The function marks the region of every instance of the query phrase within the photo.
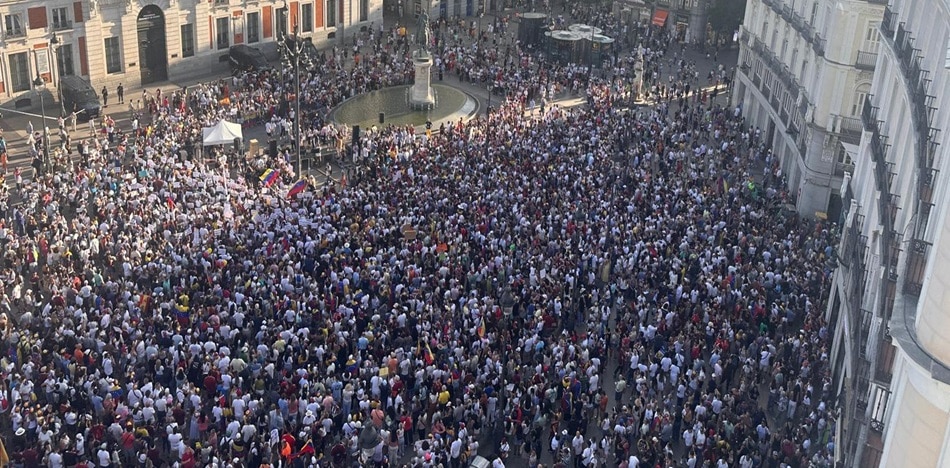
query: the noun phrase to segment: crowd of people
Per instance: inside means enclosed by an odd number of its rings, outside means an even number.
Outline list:
[[[445,23],[435,49],[446,74],[497,82],[506,97],[489,115],[447,124],[425,135],[410,127],[383,127],[364,133],[354,149],[363,167],[346,187],[311,183],[302,192],[285,154],[256,156],[249,164],[221,148],[221,158],[196,157],[200,127],[254,107],[276,133],[287,132],[289,73],[250,74],[186,92],[144,94],[133,128],[113,128],[80,141],[77,153],[43,175],[3,191],[2,257],[0,422],[11,431],[3,439],[13,465],[58,467],[463,466],[479,453],[494,455],[496,467],[516,458],[535,466],[832,466],[835,419],[828,355],[831,333],[823,318],[830,274],[826,262],[836,244],[836,226],[783,215],[787,196],[779,179],[760,185],[753,177],[769,150],[736,110],[703,99],[702,82],[659,30],[643,28],[644,51],[618,57],[602,76],[579,66],[556,67],[514,45],[505,57],[484,36],[457,34]],[[335,50],[301,82],[304,132],[315,144],[338,137],[325,112],[348,95],[408,80],[408,38],[395,31],[370,33],[353,51]],[[653,107],[632,107],[625,73],[643,58],[652,72],[643,78],[656,97]],[[561,108],[555,98],[571,91],[588,95],[586,107]],[[260,176],[279,171],[276,182]],[[7,207],[10,194],[22,203]]]

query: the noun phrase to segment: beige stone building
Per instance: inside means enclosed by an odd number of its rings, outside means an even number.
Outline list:
[[[842,211],[842,195],[839,189],[845,173],[852,170],[854,152],[861,136],[860,113],[871,85],[879,41],[877,33],[884,7],[882,0],[749,0],[739,34],[740,58],[736,74],[733,104],[742,106],[743,114],[770,144],[779,162],[782,174],[787,180],[791,198],[801,214],[807,217],[826,217],[837,222]]]
[[[861,137],[854,159],[853,177],[846,177],[841,188],[845,200],[844,229],[828,314],[829,321],[837,325],[835,344],[831,352],[840,412],[836,456],[843,467],[950,467],[950,227],[947,200],[950,175],[947,126],[950,121],[950,4],[945,0],[893,0],[885,9],[875,31],[879,45],[874,77],[861,106]]]
[[[300,36],[312,38],[317,47],[329,41],[336,41],[374,23],[377,28],[382,21],[382,0],[166,0],[0,1],[2,47],[0,51],[0,95],[3,101],[8,101],[31,89],[33,79],[39,75],[54,89],[61,75],[79,75],[89,80],[97,90],[106,85],[112,90],[119,83],[130,85],[145,85],[206,74],[227,69],[226,56],[230,45],[243,44],[259,47],[271,57],[276,57],[276,38],[297,30]]]

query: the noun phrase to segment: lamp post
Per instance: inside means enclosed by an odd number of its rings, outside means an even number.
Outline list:
[[[45,81],[38,74],[33,83],[41,102],[41,117],[42,119],[41,124],[43,128],[43,152],[42,167],[44,171],[48,171],[50,166],[49,149],[49,139],[48,128],[46,124],[45,104],[43,94],[41,88],[45,88]]]
[[[61,112],[60,116],[65,116],[65,109],[62,100],[62,96],[60,78],[59,74],[61,70],[59,61],[58,46],[61,42],[54,31],[49,42],[52,55],[52,60],[53,62],[52,67],[53,71],[52,76],[53,83],[57,90],[57,99],[59,103]]]
[[[486,116],[489,116],[491,111],[491,105],[492,87],[493,89],[492,83],[490,78],[489,80],[489,84],[487,85],[488,97],[486,109]]]
[[[300,118],[301,120],[300,107],[300,59],[303,52],[302,43],[297,36],[295,26],[293,46],[288,45],[286,36],[279,39],[278,46],[281,56],[282,65],[290,67],[293,71],[294,75],[294,92],[295,90],[294,105],[293,133],[296,161],[296,171],[299,177],[303,176],[301,149]]]
[[[502,385],[499,402],[499,406],[504,409],[507,404],[507,386],[509,377],[508,373],[509,355],[510,353],[508,348],[512,341],[511,334],[513,330],[511,322],[511,318],[516,301],[512,294],[509,286],[505,286],[499,298],[499,306],[502,312],[502,331],[500,334],[502,341]]]

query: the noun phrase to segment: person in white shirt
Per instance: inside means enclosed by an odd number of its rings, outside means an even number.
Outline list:
[[[104,468],[110,467],[111,463],[111,454],[107,449],[105,444],[102,444],[97,452],[97,462],[99,467]]]

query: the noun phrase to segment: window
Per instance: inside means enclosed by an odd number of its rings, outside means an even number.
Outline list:
[[[945,68],[950,68],[950,44],[949,42],[947,48],[946,46],[945,63]]]
[[[880,38],[879,34],[880,22],[871,22],[868,27],[865,34],[863,46],[863,51],[874,53],[878,51],[879,42]]]
[[[121,72],[122,69],[121,64],[121,57],[119,39],[118,37],[109,37],[104,40],[105,46],[106,63],[107,73],[112,74]]]
[[[314,15],[313,10],[313,4],[308,4],[301,5],[301,17],[300,21],[301,25],[301,31],[307,33],[313,31],[313,19]]]
[[[182,55],[184,57],[191,57],[195,55],[195,49],[194,28],[193,24],[182,24],[180,28],[181,33]]]
[[[68,9],[65,7],[58,8],[52,8],[52,30],[59,30],[68,29],[72,27],[72,23],[69,19],[68,13]]]
[[[220,50],[229,48],[230,42],[229,17],[216,18],[216,39],[217,49]]]
[[[857,88],[855,93],[851,110],[851,116],[860,116],[865,102],[868,94],[870,90],[870,85],[864,84]]]
[[[278,8],[276,11],[276,38],[284,38],[287,34],[287,30],[288,12],[287,8]]]
[[[64,44],[56,48],[57,71],[58,71],[60,77],[74,74],[74,65],[71,44]]]
[[[246,20],[246,25],[247,31],[248,43],[256,43],[260,41],[260,14],[257,12],[247,13]]]
[[[22,19],[20,14],[8,14],[4,16],[4,32],[6,37],[17,37],[25,35]]]
[[[10,68],[10,74],[14,93],[15,92],[27,91],[31,89],[31,82],[29,66],[28,53],[24,52],[22,53],[12,54],[9,56]]]
[[[818,9],[818,2],[817,0],[812,4],[812,8],[810,16],[809,24],[813,25],[811,26],[816,26],[816,21]]]
[[[768,36],[769,25],[767,21],[763,23],[761,35],[763,39],[768,37],[766,36]]]
[[[336,8],[335,4],[336,0],[326,0],[326,11],[327,21],[326,23],[328,27],[332,27],[336,26]]]
[[[360,21],[368,21],[369,4],[369,0],[360,0]]]

